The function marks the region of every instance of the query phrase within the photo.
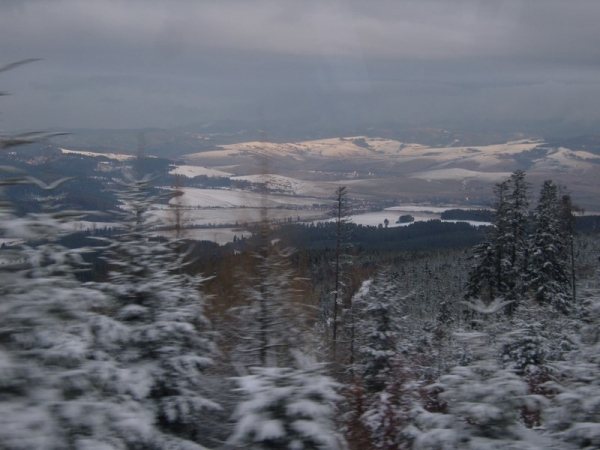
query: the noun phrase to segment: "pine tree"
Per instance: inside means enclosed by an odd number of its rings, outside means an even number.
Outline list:
[[[530,252],[531,256],[529,275],[530,279],[529,284],[535,293],[535,297],[540,304],[551,305],[557,312],[568,313],[571,308],[571,292],[569,284],[567,252],[566,246],[567,242],[564,230],[564,225],[560,221],[561,206],[558,194],[558,187],[550,180],[543,182],[539,202],[534,213],[534,228]]]
[[[510,209],[510,205],[509,201],[510,191],[509,180],[496,185],[495,190],[498,200],[495,209],[494,219],[493,223],[494,227],[492,234],[492,240],[494,247],[494,263],[496,291],[498,296],[504,297],[509,289],[510,282],[509,277],[510,268],[509,263],[510,259],[509,254],[509,247],[511,238]]]
[[[82,216],[77,212],[49,210],[50,211],[4,221],[2,227],[8,237],[21,237],[23,241],[19,248],[2,251],[3,264],[1,272],[3,301],[0,310],[0,329],[3,408],[1,416],[7,419],[0,422],[0,440],[7,449],[37,448],[134,448],[143,444],[147,448],[164,448],[164,442],[155,426],[153,413],[136,394],[145,388],[135,383],[144,380],[132,372],[119,372],[111,356],[98,351],[95,324],[106,320],[101,312],[109,306],[110,298],[77,280],[74,274],[83,267],[82,255],[87,249],[72,250],[59,245],[58,240],[72,232],[71,220]],[[122,381],[112,393],[107,385],[117,384],[111,377],[120,377]],[[110,330],[119,334],[121,330],[114,328]],[[45,183],[35,180],[42,188]]]
[[[304,334],[301,329],[304,325],[303,313],[293,299],[298,295],[293,287],[294,273],[290,266],[289,259],[295,250],[289,248],[281,250],[266,243],[260,253],[254,254],[257,264],[257,275],[247,277],[242,287],[246,300],[246,304],[232,308],[231,313],[236,323],[234,333],[237,343],[234,350],[234,360],[249,367],[288,366],[293,361],[292,350],[303,348]]]
[[[525,181],[525,172],[518,170],[513,173],[509,179],[509,183],[511,191],[508,197],[508,217],[509,233],[504,239],[507,244],[508,250],[509,266],[508,264],[509,292],[508,298],[512,300],[517,300],[524,293],[525,287],[525,281],[523,275],[527,270],[528,263],[527,244],[529,228],[529,198],[530,184]],[[508,309],[513,310],[512,304]]]
[[[414,449],[471,449],[475,450],[488,449],[536,449],[561,448],[558,444],[549,439],[544,439],[519,424],[522,407],[533,409],[543,404],[543,398],[529,394],[527,384],[511,370],[502,368],[486,343],[488,336],[484,333],[468,333],[459,335],[459,339],[468,341],[475,358],[469,365],[453,367],[450,373],[428,388],[439,392],[439,399],[444,402],[445,411],[432,413],[422,408],[416,408],[413,424],[405,429],[405,434],[411,437]]]
[[[494,192],[497,198],[492,226],[487,232],[485,241],[474,248],[472,254],[473,264],[468,278],[466,298],[474,298],[484,296],[487,301],[506,295],[508,288],[508,247],[511,229],[509,219],[510,206],[508,201],[509,191],[509,184],[507,180],[494,186]]]
[[[298,353],[296,367],[253,367],[250,374],[236,379],[245,398],[238,406],[234,415],[236,422],[235,430],[230,440],[232,444],[258,450],[263,449],[278,450],[282,449],[297,450],[340,450],[346,447],[343,439],[336,430],[334,405],[340,398],[335,391],[340,387],[332,379],[325,375],[323,366]]]
[[[412,408],[419,398],[419,390],[421,386],[419,376],[414,369],[416,365],[412,355],[399,354],[390,361],[390,366],[385,381],[385,388],[378,392],[364,392],[363,404],[365,409],[360,418],[363,426],[369,431],[370,447],[383,450],[397,450],[410,448],[409,443],[403,431],[410,421]]]
[[[373,280],[369,279],[363,282],[357,292],[352,296],[348,310],[346,312],[346,331],[348,338],[348,344],[349,361],[347,365],[351,380],[353,383],[356,381],[355,377],[357,370],[360,370],[360,350],[362,346],[362,337],[360,330],[360,322],[362,314],[363,304],[365,297],[369,295],[369,291]]]
[[[355,384],[347,393],[350,404],[355,408],[346,414],[345,419],[348,429],[347,433],[350,438],[356,438],[362,441],[368,440],[370,447],[381,449],[396,449],[400,440],[400,433],[406,412],[410,411],[410,407],[406,407],[405,403],[410,401],[410,395],[406,392],[405,385],[408,381],[406,375],[410,370],[408,365],[400,364],[398,345],[403,319],[400,315],[402,300],[398,294],[398,286],[393,282],[390,270],[386,269],[379,272],[373,279],[365,281],[353,299],[352,311],[356,312],[355,334],[353,343],[360,351],[358,369],[363,376],[354,380]]]
[[[465,298],[467,299],[480,297],[489,300],[497,297],[500,293],[500,289],[498,289],[498,279],[502,279],[498,274],[498,269],[501,268],[496,257],[495,247],[488,236],[483,242],[475,246],[471,251],[470,259],[473,261],[466,288]]]
[[[134,421],[143,427],[143,417],[129,414],[125,404],[113,409],[115,422],[122,418],[120,435],[105,424],[101,418],[85,414],[72,421],[71,411],[89,411],[89,406],[110,409],[111,405],[98,395],[92,403],[88,397],[97,395],[100,390],[87,377],[91,354],[90,347],[92,337],[88,321],[91,307],[101,307],[105,302],[105,296],[81,284],[75,277],[75,272],[83,267],[83,249],[71,250],[59,244],[61,238],[72,232],[71,221],[82,217],[81,212],[59,211],[48,200],[44,201],[42,213],[17,217],[11,204],[3,198],[0,202],[0,235],[13,241],[13,245],[0,248],[0,387],[0,446],[5,449],[123,448],[123,437],[131,431],[125,420]],[[0,186],[32,184],[48,191],[67,181],[63,178],[48,185],[14,169],[2,167],[7,176],[0,181]],[[16,136],[0,137],[0,148],[7,148],[39,141],[60,133],[24,133]],[[1,72],[34,60],[26,60],[0,67]]]
[[[66,211],[51,211],[19,217],[13,214],[8,203],[0,205],[2,220],[0,227],[3,237],[20,240],[22,244],[0,250],[0,295],[2,299],[0,306],[0,407],[0,440],[2,448],[11,449],[69,448],[77,442],[93,439],[93,431],[73,437],[74,424],[64,420],[64,411],[85,404],[82,390],[89,388],[81,380],[80,373],[85,371],[91,338],[91,333],[87,325],[88,309],[102,304],[104,296],[82,285],[75,277],[74,272],[83,266],[83,249],[71,250],[59,245],[58,240],[70,232],[69,221],[82,216],[78,213]],[[42,182],[23,176],[3,180],[2,185],[32,182],[44,186]]]
[[[516,301],[507,308],[507,313],[512,313],[525,289],[525,281],[524,274],[528,264],[527,244],[528,230],[529,183],[525,182],[525,172],[516,170],[509,179],[496,185],[494,191],[497,199],[492,227],[487,233],[485,241],[473,249],[473,257],[475,263],[472,267],[467,285],[466,298],[474,298],[484,296],[487,301],[500,297]]]
[[[570,263],[570,281],[572,289],[572,298],[574,304],[577,300],[575,264],[575,227],[577,219],[574,214],[583,212],[582,208],[576,205],[574,205],[570,195],[563,192],[561,196],[559,212],[559,217],[565,246],[569,255]],[[558,189],[560,191],[565,189]]]
[[[555,382],[548,383],[547,388],[552,389],[557,393],[552,400],[552,406],[548,410],[546,416],[546,425],[553,435],[562,441],[565,447],[570,444],[579,449],[591,449],[600,448],[600,381],[598,375],[598,369],[600,362],[600,301],[596,293],[586,309],[587,323],[583,328],[580,345],[567,355],[564,361],[555,365],[563,376]]]
[[[97,288],[115,298],[108,313],[94,322],[94,345],[98,356],[97,379],[105,385],[106,395],[117,397],[124,396],[142,404],[160,431],[157,447],[168,445],[178,448],[192,448],[193,441],[200,441],[203,414],[220,409],[203,391],[203,374],[212,363],[212,357],[215,351],[212,333],[208,331],[209,324],[203,313],[204,299],[199,290],[203,279],[197,276],[188,276],[183,269],[185,254],[181,254],[167,241],[151,238],[151,223],[146,221],[147,213],[156,198],[148,194],[153,177],[145,176],[140,179],[131,177],[122,183],[123,191],[117,195],[128,211],[123,212],[125,229],[119,236],[108,241],[104,256],[110,267],[108,283],[98,283]]]
[[[349,211],[346,186],[340,186],[335,192],[333,213],[335,221],[335,229],[334,268],[334,286],[332,294],[332,315],[331,319],[332,341],[332,359],[335,365],[337,361],[338,331],[339,319],[341,316],[341,302],[343,291],[343,282],[344,268],[348,261],[347,252],[349,245],[349,225],[351,221],[348,216]]]
[[[403,319],[400,315],[401,300],[396,287],[392,282],[390,272],[386,270],[379,273],[370,285],[368,294],[364,297],[361,314],[362,318],[359,324],[359,331],[362,336],[362,347],[361,345],[363,368],[363,375],[366,388],[373,392],[381,391],[385,388],[386,380],[392,365],[392,360],[397,354],[397,342]]]

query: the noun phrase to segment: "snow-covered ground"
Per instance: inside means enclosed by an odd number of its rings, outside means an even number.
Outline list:
[[[258,175],[237,176],[231,178],[235,180],[245,180],[254,183],[265,183],[269,189],[281,190],[287,194],[306,196],[315,196],[313,195],[323,196],[334,191],[334,186],[328,191],[317,183],[274,174],[256,174]]]
[[[412,174],[410,178],[417,178],[427,180],[455,180],[459,181],[464,180],[477,180],[492,183],[496,183],[504,180],[510,177],[511,173],[509,172],[481,172],[458,168],[446,168],[448,169],[431,170]]]
[[[409,205],[404,205],[402,206],[397,206],[386,208],[386,211],[392,211],[411,212],[419,213],[417,212],[434,213],[440,214],[443,212],[452,209],[460,209],[464,210],[477,209],[485,209],[485,208],[474,206],[467,206],[469,207],[461,206],[447,206],[439,207],[431,206]]]
[[[397,154],[403,149],[411,149],[417,151],[428,148],[418,144],[408,144],[393,140],[378,138],[370,138],[362,136],[355,137],[322,139],[292,143],[248,142],[224,145],[220,146],[220,150],[186,155],[187,159],[209,159],[217,157],[247,155],[261,156],[265,155],[290,157],[298,160],[316,156],[330,158],[360,156],[372,156]]]
[[[0,238],[0,245],[4,245],[3,244],[12,246],[17,245],[23,243],[23,240],[21,239],[9,238]]]
[[[209,177],[229,177],[233,174],[226,172],[201,166],[183,165],[179,165],[168,173],[175,175],[180,175],[191,178],[198,176],[205,175]]]
[[[113,153],[99,153],[86,151],[70,150],[61,148],[62,154],[78,154],[86,156],[95,157],[104,157],[121,161],[130,160],[136,157],[132,155],[119,154]]]
[[[446,161],[459,158],[473,158],[484,162],[486,156],[495,158],[499,155],[514,154],[529,150],[539,145],[544,141],[536,140],[520,140],[494,145],[468,147],[464,146],[454,147],[430,147],[423,145],[379,138],[370,138],[362,136],[324,139],[292,143],[248,142],[224,145],[218,150],[187,155],[188,158],[196,158],[222,156],[231,156],[243,154],[252,155],[269,155],[286,156],[301,159],[308,156],[317,156],[334,158],[339,157],[390,155],[407,158],[420,158],[427,157],[442,161]]]
[[[189,188],[181,188],[184,194],[181,198],[184,204],[189,207],[208,207],[235,208],[260,207],[264,206],[271,208],[282,206],[311,206],[315,204],[327,203],[329,201],[320,199],[280,195],[263,195],[259,193],[250,192],[239,190],[229,190]],[[173,198],[172,202],[177,201]]]
[[[354,224],[366,226],[384,226],[384,222],[387,217],[389,222],[388,227],[408,226],[411,223],[396,223],[401,215],[409,214],[413,216],[416,221],[440,220],[441,213],[446,210],[456,208],[429,208],[421,210],[415,210],[408,207],[406,210],[396,210],[389,208],[383,211],[360,214],[356,214],[349,216]],[[481,225],[485,225],[488,223],[462,220],[443,220],[443,222],[466,222],[476,226]],[[315,222],[331,222],[336,219],[327,219],[325,220],[316,220]],[[402,207],[394,207],[397,208],[404,208]]]
[[[402,214],[398,214],[391,211],[380,211],[378,212],[373,212],[362,214],[352,215],[351,218],[354,223],[367,226],[377,226],[380,224],[384,225],[384,221],[387,217],[389,223],[388,227],[406,226],[408,223],[401,224],[396,222]],[[441,215],[431,213],[431,214],[422,212],[420,213],[414,212],[411,214],[415,219],[415,221],[425,221],[435,219],[439,219]]]
[[[547,155],[547,157],[537,162],[532,170],[552,173],[569,171],[580,175],[592,170],[596,165],[586,160],[587,159],[597,159],[598,157],[588,152],[574,152],[566,148],[560,147],[555,151]]]
[[[204,226],[228,224],[240,224],[261,221],[261,208],[204,208],[202,209],[183,209],[181,212],[183,225],[200,225]],[[311,210],[267,209],[267,216],[269,220],[289,220],[290,217],[295,223],[299,216],[302,221],[312,219],[320,214]],[[167,209],[151,211],[151,216],[159,218],[165,225],[173,222],[173,213]]]

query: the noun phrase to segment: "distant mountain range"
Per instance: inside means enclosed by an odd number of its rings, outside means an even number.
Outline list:
[[[600,175],[600,150],[595,146],[593,137],[573,140],[577,145],[575,149],[562,146],[560,142],[549,142],[539,139],[524,139],[489,145],[472,145],[434,146],[366,136],[356,136],[290,143],[250,142],[223,145],[214,150],[199,152],[182,156],[186,164],[203,166],[226,171],[238,176],[269,173],[321,184],[310,194],[315,195],[323,190],[323,182],[334,185],[345,184],[354,195],[369,198],[395,198],[410,202],[428,201],[433,203],[486,205],[493,201],[492,190],[495,183],[505,179],[515,170],[524,169],[535,189],[547,178],[567,187],[576,201],[589,210],[599,211]],[[304,184],[304,192],[310,192]]]
[[[195,124],[168,130],[160,129],[126,130],[73,130],[72,134],[53,138],[54,146],[68,150],[135,155],[139,153],[173,159],[180,165],[207,167],[234,178],[244,177],[251,182],[259,182],[254,176],[268,174],[277,175],[279,179],[270,178],[270,184],[283,192],[296,195],[324,196],[341,184],[346,185],[353,196],[368,199],[396,199],[403,202],[428,202],[436,204],[487,205],[494,201],[492,191],[495,183],[506,178],[516,169],[526,170],[535,192],[544,179],[551,179],[565,186],[578,204],[590,211],[600,211],[600,135],[545,139],[518,134],[466,133],[425,127],[404,129],[397,125],[364,128],[362,133],[314,139],[285,139],[302,134],[298,129],[272,131],[261,129],[259,123],[228,121]],[[181,172],[185,177],[196,173],[191,168],[189,173]]]
[[[249,141],[265,141],[278,143],[297,142],[345,136],[357,136],[376,137],[431,146],[480,145],[496,144],[526,137],[520,133],[484,133],[460,132],[430,127],[404,127],[400,124],[390,123],[374,126],[338,127],[340,128],[324,127],[320,123],[308,124],[267,126],[258,122],[225,120],[192,124],[170,129],[149,128],[141,129],[81,129],[59,130],[70,132],[68,136],[59,137],[54,140],[59,146],[77,148],[90,151],[135,154],[140,146],[144,146],[145,154],[173,158],[184,154],[214,149],[218,146]]]

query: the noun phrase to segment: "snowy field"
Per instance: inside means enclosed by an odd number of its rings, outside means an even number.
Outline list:
[[[0,245],[12,245],[12,246],[20,244],[24,242],[22,239],[8,238],[0,238]]]
[[[186,177],[191,178],[198,176],[205,175],[209,177],[229,177],[233,174],[226,172],[201,166],[185,165],[181,165],[168,172],[173,175],[181,175]]]
[[[261,208],[207,208],[205,209],[182,209],[182,221],[184,225],[201,225],[205,226],[209,225],[232,224],[236,223],[241,224],[245,222],[256,222],[261,220]],[[299,216],[301,220],[310,220],[319,216],[319,212],[309,210],[277,209],[267,209],[267,216],[269,220],[286,220],[290,218],[295,222]],[[158,218],[164,223],[167,224],[173,221],[173,213],[167,209],[152,211],[151,215]]]
[[[366,226],[384,226],[384,222],[386,218],[389,220],[388,228],[411,225],[408,223],[396,223],[400,215],[410,214],[415,218],[414,222],[433,220],[440,220],[440,213],[449,208],[439,208],[442,210],[438,213],[430,212],[423,212],[407,211],[399,214],[388,210],[384,211],[353,215],[349,216],[354,224]],[[461,222],[465,222],[475,226],[486,225],[489,223],[463,220],[444,220],[441,222],[449,222],[454,223]],[[324,222],[332,222],[336,219],[328,219],[324,220],[317,220],[313,223]]]
[[[562,172],[567,171],[574,173],[583,174],[594,169],[595,168],[595,164],[586,161],[586,159],[597,159],[597,156],[587,152],[574,152],[568,149],[562,147],[550,154],[543,160],[536,162],[533,169],[534,171],[557,172]]]
[[[317,183],[311,182],[274,174],[259,174],[257,175],[237,176],[231,178],[235,180],[245,180],[254,183],[265,183],[269,189],[274,189],[283,191],[289,194],[305,196],[322,196],[331,193],[324,188],[317,185]],[[329,191],[333,192],[334,188],[333,186]]]
[[[380,224],[384,225],[384,221],[386,218],[390,221],[388,227],[406,226],[408,223],[401,224],[396,222],[402,214],[398,214],[390,211],[378,211],[380,212],[375,212],[353,215],[351,217],[352,221],[357,224],[367,226],[377,226]],[[421,212],[421,213],[414,212],[411,214],[415,219],[415,221],[424,221],[441,218],[439,214]]]
[[[100,153],[85,151],[70,150],[61,148],[62,154],[78,154],[86,156],[95,157],[104,157],[120,161],[124,161],[129,160],[136,157],[132,155],[119,154],[111,153]]]
[[[410,215],[414,217],[414,222],[420,221],[437,220],[441,220],[441,213],[451,209],[460,209],[464,210],[475,209],[482,209],[478,207],[470,207],[448,206],[441,207],[408,205],[389,207],[382,211],[372,212],[361,214],[356,214],[349,216],[354,224],[366,226],[378,226],[380,223],[383,227],[385,219],[389,219],[388,228],[408,225],[411,223],[396,223],[401,215]],[[443,222],[465,222],[475,226],[488,224],[489,223],[463,220],[443,220]],[[336,219],[327,219],[325,220],[315,220],[314,223],[334,221]]]
[[[184,205],[190,207],[203,207],[208,208],[212,207],[231,208],[258,207],[264,206],[271,208],[282,206],[311,206],[315,204],[331,203],[329,201],[315,198],[309,198],[279,195],[269,195],[265,196],[258,193],[236,190],[201,189],[197,188],[181,188],[184,194],[182,200]],[[174,198],[171,202],[177,201]]]
[[[429,171],[414,173],[411,178],[423,179],[428,181],[435,180],[455,180],[460,181],[465,180],[475,180],[492,183],[496,183],[504,180],[510,177],[511,173],[509,172],[481,172],[458,168],[450,168],[446,169],[432,170]]]
[[[496,163],[499,155],[515,154],[530,150],[544,142],[536,140],[523,140],[513,141],[501,144],[482,146],[432,147],[411,143],[405,143],[394,140],[356,136],[356,137],[324,139],[291,143],[247,142],[223,145],[217,150],[186,155],[189,160],[244,156],[275,155],[281,157],[289,157],[300,160],[310,157],[341,158],[353,157],[391,157],[406,160],[428,158],[441,162],[453,160],[470,160],[475,161],[484,166]]]
[[[266,155],[274,155],[293,158],[297,160],[301,160],[307,157],[324,157],[329,158],[392,155],[397,154],[403,149],[409,149],[417,152],[428,147],[417,144],[408,144],[393,140],[378,138],[370,138],[362,136],[343,138],[333,138],[291,143],[249,142],[230,144],[220,146],[220,150],[191,154],[184,156],[190,160],[228,156],[253,155],[257,156]],[[363,140],[368,147],[355,144],[356,139]]]
[[[439,207],[431,206],[409,205],[402,206],[397,206],[391,207],[384,209],[387,211],[396,211],[412,213],[419,213],[419,212],[440,214],[445,211],[453,209],[469,210],[486,209],[482,207],[472,206],[467,207],[461,206],[447,206]]]

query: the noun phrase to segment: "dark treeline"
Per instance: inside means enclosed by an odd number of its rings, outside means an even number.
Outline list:
[[[216,188],[241,189],[250,189],[254,185],[250,181],[244,180],[235,180],[228,177],[215,177],[204,175],[200,175],[190,178],[186,176],[184,180],[182,176],[170,175],[166,179],[166,184],[173,186],[181,185],[181,187],[207,188],[210,189]]]
[[[448,223],[437,220],[417,222],[407,226],[388,228],[358,225],[352,223],[348,223],[349,242],[356,248],[367,250],[406,250],[436,248],[458,248],[471,246],[481,241],[484,234],[479,228],[465,223]],[[280,239],[284,244],[298,248],[324,249],[333,247],[335,238],[335,222],[306,225],[302,224],[284,224],[275,231],[275,236]]]
[[[476,209],[463,210],[459,209],[450,209],[441,213],[441,220],[461,220],[470,221],[487,222],[491,222],[493,217],[493,211],[485,209],[478,210]]]

